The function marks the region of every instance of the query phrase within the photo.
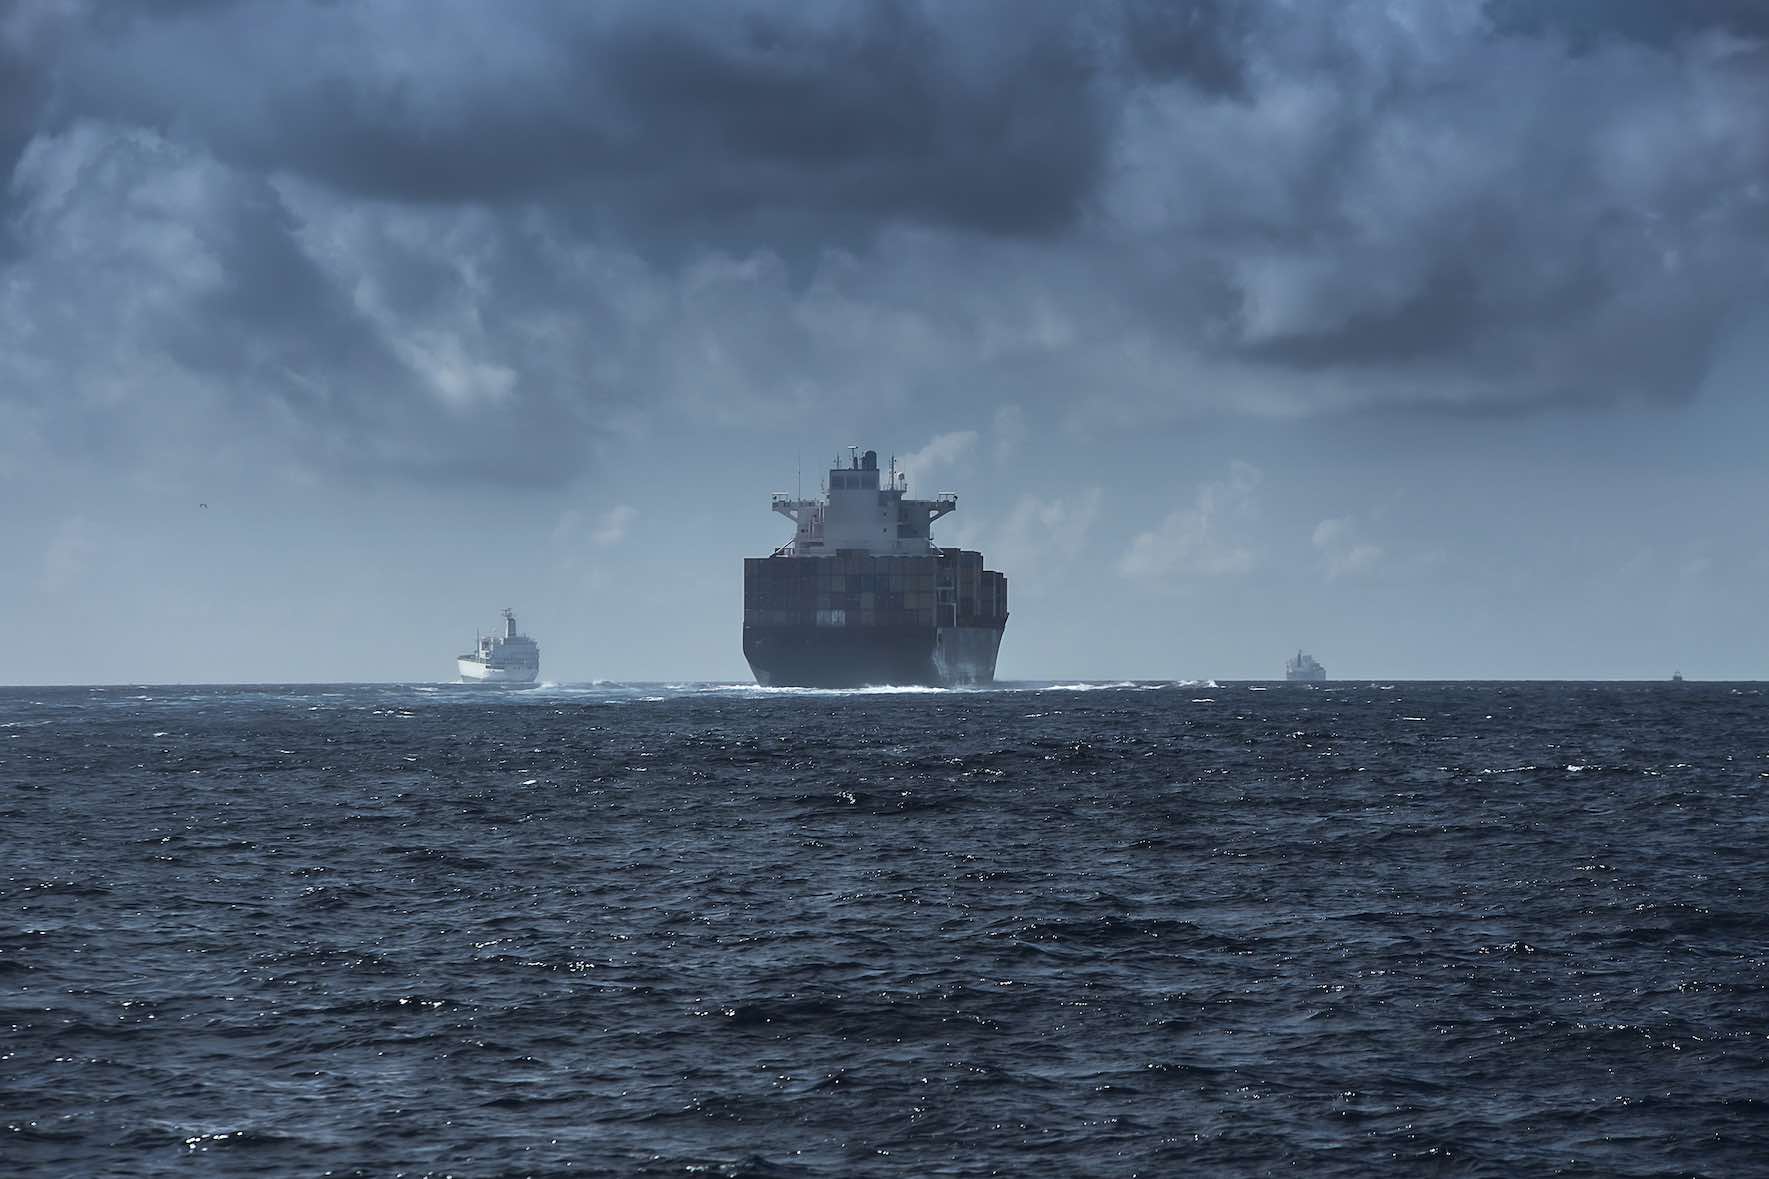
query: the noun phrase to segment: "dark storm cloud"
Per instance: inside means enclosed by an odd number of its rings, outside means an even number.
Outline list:
[[[1750,37],[1769,36],[1769,6],[1758,0],[1503,0],[1488,0],[1488,12],[1498,29],[1528,35],[1559,35],[1583,52],[1622,40],[1662,46],[1692,35],[1721,32]]]
[[[1250,42],[1245,102],[1207,106],[1171,93],[1128,139],[1154,160],[1160,142],[1177,158],[1154,166],[1141,183],[1161,191],[1159,214],[1143,227],[1169,248],[1162,260],[1186,267],[1160,290],[1180,322],[1202,354],[1245,363],[1296,389],[1317,377],[1364,381],[1372,399],[1504,405],[1687,397],[1698,386],[1731,311],[1764,295],[1765,70],[1761,45],[1711,46],[1680,39],[1661,50],[1614,49],[1569,57],[1558,38],[1505,35],[1453,6],[1346,6],[1313,21],[1300,9],[1266,5]]]
[[[738,222],[764,208],[850,221],[903,217],[991,232],[1042,233],[1070,224],[1096,181],[1106,141],[1105,113],[1092,86],[1098,61],[1086,26],[1052,5],[977,5],[951,11],[878,0],[808,13],[799,6],[717,4],[590,6],[545,3],[437,8],[446,37],[413,36],[395,65],[378,51],[377,36],[407,34],[404,23],[345,5],[268,13],[263,6],[215,4],[207,28],[186,19],[160,21],[144,32],[139,14],[72,58],[62,111],[181,125],[225,156],[259,168],[292,170],[358,196],[408,202],[559,203],[638,222],[666,215],[691,226],[715,217]],[[187,52],[212,62],[230,50],[239,56],[204,79],[175,76],[161,54]]]
[[[668,174],[691,162],[710,183],[688,187],[686,201],[655,193],[694,218],[741,213],[757,205],[796,207],[872,218],[901,216],[987,232],[1045,234],[1067,227],[1096,181],[1104,140],[1103,113],[1090,89],[1091,66],[1063,27],[1003,26],[986,50],[953,45],[918,10],[880,3],[851,27],[803,31],[778,16],[748,21],[716,41],[703,29],[648,20],[620,30],[596,53],[615,106],[642,141],[647,170]]]
[[[770,406],[1004,390],[1033,407],[1086,393],[1126,420],[1198,409],[1316,411],[1376,403],[1484,408],[1688,397],[1737,310],[1763,299],[1769,205],[1769,86],[1758,6],[1739,3],[1307,3],[1267,0],[1071,4],[463,3],[259,4],[193,0],[165,5],[0,4],[0,151],[12,287],[0,289],[9,395],[49,420],[82,404],[55,383],[115,402],[119,371],[175,374],[123,385],[158,414],[196,387],[253,421],[288,423],[286,443],[340,465],[445,472],[468,452],[491,478],[565,478],[612,419],[659,402],[678,412],[766,421]]]
[[[1228,95],[1244,96],[1247,83],[1246,72],[1247,40],[1252,31],[1252,6],[1243,0],[1193,0],[1184,3],[1167,0],[1128,0],[1123,6],[1118,30],[1129,64],[1151,77],[1187,79],[1207,91]]]
[[[51,90],[38,33],[27,25],[23,0],[0,0],[0,181],[10,175],[24,149],[36,132]],[[0,265],[20,248],[7,215],[10,204],[5,186],[0,183]]]

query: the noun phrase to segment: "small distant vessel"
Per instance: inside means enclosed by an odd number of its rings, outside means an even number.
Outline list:
[[[1295,682],[1323,682],[1327,679],[1324,667],[1313,657],[1299,650],[1294,658],[1287,661],[1285,667],[1285,680]]]
[[[1679,670],[1674,672],[1670,682],[1676,683],[1680,683],[1684,682],[1684,676]]]
[[[516,618],[511,609],[501,611],[505,629],[502,635],[482,635],[474,652],[460,656],[456,659],[461,682],[511,684],[531,684],[537,680],[539,668],[539,649],[533,638],[518,633]]]

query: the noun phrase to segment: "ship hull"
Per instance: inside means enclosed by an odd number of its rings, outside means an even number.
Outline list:
[[[789,626],[745,626],[743,636],[744,653],[758,685],[821,688],[854,688],[874,686],[922,686],[941,687],[986,686],[993,683],[1002,628],[985,626],[874,628]]]
[[[504,684],[533,684],[538,676],[538,668],[518,668],[493,666],[474,660],[462,658],[457,660],[458,673],[463,683]]]

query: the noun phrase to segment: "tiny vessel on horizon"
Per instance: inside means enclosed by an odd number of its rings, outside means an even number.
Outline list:
[[[456,665],[462,683],[533,684],[539,675],[539,648],[533,639],[518,632],[516,620],[511,609],[506,608],[501,613],[504,623],[503,635],[480,635],[475,651],[458,657]]]
[[[1327,677],[1323,666],[1313,657],[1299,650],[1296,656],[1285,663],[1285,680],[1295,682],[1324,682]]]

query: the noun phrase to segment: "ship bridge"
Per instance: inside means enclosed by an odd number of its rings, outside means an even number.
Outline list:
[[[772,498],[772,510],[795,521],[795,537],[781,552],[803,557],[858,553],[877,555],[926,555],[934,551],[931,535],[932,523],[957,509],[956,494],[943,493],[932,499],[908,499],[906,474],[897,471],[894,457],[887,472],[879,470],[877,451],[870,450],[861,454],[855,451],[845,465],[838,461],[828,472],[822,498],[814,500],[790,497],[778,492]]]

